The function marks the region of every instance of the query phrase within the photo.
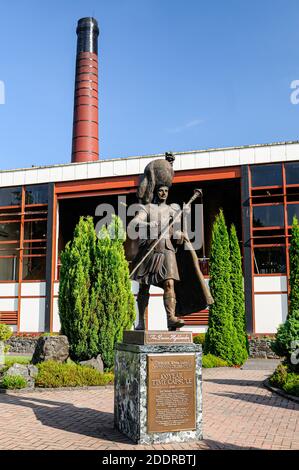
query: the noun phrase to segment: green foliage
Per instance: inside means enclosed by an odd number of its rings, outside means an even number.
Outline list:
[[[96,275],[95,282],[92,292],[92,300],[98,314],[99,328],[99,352],[106,368],[111,368],[114,363],[114,349],[115,343],[121,341],[124,329],[131,329],[133,323],[135,318],[135,304],[134,297],[131,291],[131,283],[129,277],[129,273],[128,264],[126,260],[123,246],[124,234],[121,221],[118,217],[113,217],[112,221],[108,228],[103,227],[99,235],[94,266]]]
[[[277,387],[283,390],[290,395],[299,396],[299,377],[298,373],[291,372],[287,364],[279,364],[269,380],[272,385]]]
[[[196,334],[193,338],[193,343],[198,344],[204,345],[205,337],[205,333],[198,333],[200,334]]]
[[[288,364],[292,365],[291,357],[292,353],[299,345],[298,340],[299,342],[299,229],[297,217],[294,217],[293,221],[291,242],[290,251],[290,284],[289,307],[288,316],[285,323],[279,326],[275,339],[272,343],[271,346],[274,352],[278,355],[286,358]],[[293,368],[298,371],[299,366]]]
[[[230,233],[230,250],[231,272],[231,277],[230,275],[233,295],[233,319],[238,341],[238,347],[234,347],[234,364],[242,364],[247,360],[249,347],[246,329],[245,310],[245,300],[243,280],[242,261],[239,243],[235,226],[231,224]]]
[[[288,369],[286,365],[282,364],[279,364],[273,374],[270,378],[269,380],[272,385],[275,385],[281,388],[285,385],[287,378],[288,373]]]
[[[56,361],[46,361],[39,364],[38,367],[39,371],[34,384],[38,387],[49,388],[65,387],[88,386],[100,386],[109,384],[113,382],[113,374],[109,373],[102,373],[90,367],[79,365],[75,363],[60,363]]]
[[[208,355],[203,355],[202,362],[202,367],[205,368],[224,367],[229,366],[229,364],[224,360],[218,357],[211,354],[206,354]]]
[[[114,346],[116,342],[121,341],[124,329],[130,329],[135,319],[135,305],[130,283],[128,265],[125,256],[123,244],[124,238],[124,232],[121,221],[118,217],[114,217],[108,228],[103,227],[97,239],[92,217],[81,217],[75,231],[73,240],[69,242],[61,256],[62,265],[61,267],[59,297],[59,308],[61,323],[61,332],[69,337],[71,358],[75,360],[84,360],[96,356],[100,353],[106,369],[112,367],[114,359]]]
[[[14,364],[17,363],[27,365],[25,364],[30,364],[31,360],[31,356],[5,356],[5,365],[10,367]]]
[[[212,237],[212,242],[210,258],[210,287],[211,293],[214,299],[214,304],[209,307],[209,322],[204,345],[204,353],[209,353],[221,358],[231,365],[241,363],[239,359],[241,355],[239,342],[237,336],[233,315],[234,307],[233,293],[231,281],[231,269],[229,238],[224,216],[221,209],[213,224]]]
[[[81,217],[75,229],[73,240],[67,243],[65,249],[61,254],[61,263],[59,297],[59,309],[61,324],[61,333],[67,335],[70,346],[70,353],[73,358],[80,360],[85,360],[97,355],[98,349],[98,321],[95,309],[91,306],[92,273],[96,247],[96,234],[94,228],[92,217]]]
[[[10,375],[5,375],[0,383],[0,387],[7,389],[19,389],[26,388],[27,384],[27,382],[24,377],[23,377],[19,375],[9,376]]]
[[[289,308],[289,315],[291,316],[295,310],[298,314],[299,306],[299,227],[297,218],[294,216],[293,223],[291,235],[291,242],[289,254],[290,260],[290,285]],[[299,333],[298,336],[299,339]]]
[[[5,324],[1,324],[0,322],[0,341],[6,341],[12,336],[12,332],[11,328],[7,325]]]

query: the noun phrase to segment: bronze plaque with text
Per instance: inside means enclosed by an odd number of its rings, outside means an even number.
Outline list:
[[[170,355],[148,355],[148,432],[170,432],[192,430],[196,430],[196,407],[195,403],[196,397],[195,386],[195,354],[172,354]]]

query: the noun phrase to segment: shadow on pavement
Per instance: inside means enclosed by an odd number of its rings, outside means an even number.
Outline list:
[[[70,403],[62,402],[51,400],[47,400],[33,396],[29,397],[4,394],[0,394],[0,406],[5,403],[22,407],[27,407],[32,409],[36,417],[43,425],[69,432],[75,433],[94,438],[122,443],[128,443],[133,444],[130,440],[114,429],[113,413],[100,411],[88,408],[83,408],[77,407]]]

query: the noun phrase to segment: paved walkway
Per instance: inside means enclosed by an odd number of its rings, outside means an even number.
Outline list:
[[[261,385],[262,380],[269,375],[269,371],[220,368],[219,369],[204,369],[204,440],[190,443],[147,446],[132,445],[129,440],[113,429],[113,388],[109,387],[98,390],[44,391],[24,392],[5,394],[0,394],[0,449],[95,449],[99,450],[126,449],[195,449],[299,449],[299,405],[272,393]]]

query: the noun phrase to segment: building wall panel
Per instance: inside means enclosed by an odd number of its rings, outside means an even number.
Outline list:
[[[16,298],[0,298],[0,311],[6,312],[4,311],[10,312],[17,311],[18,309],[18,299]]]
[[[54,298],[53,301],[53,331],[55,332],[59,332],[61,327],[61,325],[59,315],[58,302],[58,298]]]
[[[45,327],[45,298],[26,298],[21,300],[20,328],[20,332],[43,332]]]
[[[255,333],[276,333],[278,326],[286,320],[287,312],[287,294],[266,294],[264,295],[260,294],[255,296]]]
[[[18,296],[18,283],[0,283],[0,298],[4,296]]]
[[[22,287],[21,296],[44,296],[46,295],[45,291],[46,283],[44,282],[24,282],[26,283],[22,283]]]
[[[254,292],[286,292],[287,290],[287,277],[285,276],[255,276],[254,279]]]

